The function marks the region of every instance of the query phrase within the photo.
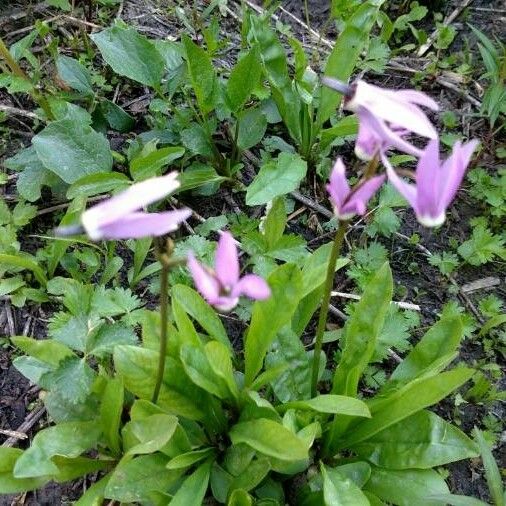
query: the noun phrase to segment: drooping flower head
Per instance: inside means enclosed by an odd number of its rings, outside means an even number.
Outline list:
[[[185,209],[156,213],[148,213],[140,210],[148,205],[174,192],[181,185],[177,179],[178,173],[174,171],[164,176],[152,178],[132,185],[128,189],[97,205],[84,212],[81,217],[82,227],[91,240],[98,241],[104,239],[119,239],[138,238],[150,236],[160,236],[176,230],[182,222],[191,216],[191,210]],[[56,231],[65,235],[65,226]],[[72,229],[76,227],[68,227]]]
[[[270,289],[265,280],[255,274],[248,274],[241,277],[240,272],[239,260],[236,242],[231,234],[227,232],[222,232],[216,250],[214,270],[202,265],[197,261],[191,252],[188,256],[188,265],[197,289],[208,302],[219,310],[225,312],[229,311],[237,305],[240,296],[244,295],[252,299],[259,300],[267,299],[271,293]]]
[[[335,215],[341,220],[347,220],[356,215],[361,215],[365,214],[368,202],[385,180],[385,175],[375,176],[365,181],[354,190],[351,189],[346,178],[346,170],[341,158],[338,158],[332,170],[329,183],[326,187],[333,205]]]
[[[362,159],[369,160],[379,153],[384,152],[392,147],[415,156],[420,156],[422,151],[403,138],[412,133],[431,139],[436,139],[439,135],[419,105],[434,110],[439,110],[436,102],[424,93],[414,90],[389,90],[358,80],[350,86],[328,77],[322,79],[324,84],[344,94],[344,108],[357,114],[359,121],[359,129],[355,149],[357,156]]]
[[[441,225],[445,220],[446,210],[452,202],[463,179],[472,154],[479,143],[475,140],[465,143],[457,142],[453,147],[451,155],[441,164],[439,154],[439,143],[436,139],[428,143],[417,164],[415,185],[403,181],[397,174],[385,155],[381,156],[386,167],[389,180],[394,186],[405,198],[415,211],[418,220],[423,226],[432,227]]]

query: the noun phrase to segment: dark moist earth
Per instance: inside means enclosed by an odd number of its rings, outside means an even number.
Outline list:
[[[389,241],[382,239],[383,244],[388,248],[396,285],[406,288],[406,301],[415,302],[422,307],[422,325],[430,324],[444,303],[449,300],[448,285],[436,269],[429,265],[424,254],[401,238],[395,237]],[[12,365],[13,349],[6,346],[0,347],[0,430],[5,431],[19,429],[28,415],[39,406],[38,392]],[[481,213],[463,191],[451,211],[448,221],[437,233],[419,227],[411,211],[404,212],[402,234],[409,237],[414,233],[420,234],[422,245],[433,253],[448,249],[448,236],[466,240],[469,235],[468,219]],[[49,305],[15,308],[6,301],[0,301],[0,337],[23,334],[43,339],[46,334],[47,319],[55,309]],[[163,17],[167,10],[153,8],[156,2],[125,0],[122,18],[126,21],[140,27],[150,38],[163,37],[181,31],[182,27],[175,18]],[[16,496],[0,497],[0,506],[17,504],[40,505],[70,504],[78,498],[94,477],[61,485],[51,484],[38,491]],[[480,459],[450,464],[448,482],[453,493],[470,495],[485,500],[489,499]],[[34,19],[44,19],[54,15],[48,10],[33,11],[34,2],[0,1],[0,33],[12,44],[19,36],[8,38],[10,32],[33,24]],[[440,416],[458,423],[468,434],[475,425],[480,425],[484,415],[491,412],[500,420],[504,419],[504,407],[498,403],[491,406],[463,404],[456,408],[452,399],[446,399],[434,409]],[[505,39],[505,15],[492,15],[490,11],[478,9],[505,9],[502,1],[475,0],[467,20],[490,36],[494,34],[501,40]],[[188,199],[188,204],[204,217],[215,216],[240,208],[251,214],[242,201],[240,194],[230,195],[229,190],[222,190],[215,197]],[[31,137],[29,120],[9,117],[10,137],[0,140],[0,160],[14,154],[20,146],[28,144]],[[303,235],[314,248],[330,239],[321,235],[322,217],[308,211],[305,216],[309,225],[303,226],[294,220],[289,222],[290,231]],[[331,1],[308,0],[310,27],[316,30],[326,29],[325,36],[331,39],[335,36],[333,25],[327,23]],[[483,123],[474,126],[472,122],[468,126],[470,135],[481,139],[487,147],[479,165],[492,170],[498,165],[491,154],[504,139],[486,139]],[[469,104],[449,90],[435,87],[423,89],[432,94],[446,109],[470,113]],[[495,263],[481,268],[459,269],[456,281],[460,285],[490,276],[505,278]],[[479,342],[468,340],[462,343],[460,358],[472,366],[485,355]],[[367,77],[390,87],[409,86],[408,76],[388,70],[384,75]],[[306,20],[303,0],[286,0],[281,3],[283,8],[301,20]],[[309,40],[305,28],[281,11],[277,11],[281,20],[292,27],[292,31],[303,41]],[[234,346],[241,346],[242,323],[234,318],[228,318],[223,321],[234,338]],[[29,234],[45,233],[52,223],[50,214],[41,217],[30,226]],[[139,118],[139,132],[147,129],[141,118],[148,104],[146,100],[135,102],[128,110]],[[313,185],[311,180],[311,188],[303,189],[308,196],[326,206],[326,199],[321,184]],[[459,18],[455,24],[459,32],[454,43],[458,49],[470,31]],[[232,19],[222,19],[222,30],[226,36],[236,37],[237,27]],[[31,109],[34,105],[27,102],[12,103],[12,99],[0,90],[0,103]],[[335,289],[342,291],[353,288],[342,273],[336,277]],[[439,2],[438,10],[448,15],[460,2]],[[506,293],[503,284],[496,290],[483,290],[477,294],[479,299],[493,292],[505,299]],[[28,432],[32,439],[36,431],[50,422],[43,416]],[[506,458],[504,445],[494,452],[499,464],[504,466]],[[126,138],[115,135],[110,139],[114,149],[120,149]],[[134,90],[131,97],[125,97],[121,104],[144,94],[142,90]],[[409,2],[391,2],[391,18],[398,7]],[[406,266],[417,262],[418,269],[410,273]],[[6,196],[13,195],[16,188],[7,185]],[[8,439],[8,434],[0,433],[0,445]],[[27,441],[18,441],[14,446],[27,447]],[[504,362],[499,355],[496,360],[504,370]],[[429,8],[434,8],[436,2],[424,1]],[[40,207],[49,207],[54,203],[46,201]],[[358,240],[361,230],[351,232]],[[228,4],[234,11],[237,6],[233,1]],[[342,301],[335,301],[336,306],[342,308]],[[23,250],[29,250],[29,244],[23,244]],[[427,31],[431,30],[429,13]],[[144,15],[155,10],[155,15]],[[506,386],[503,379],[500,390]],[[387,369],[395,365],[386,363]],[[169,7],[171,2],[161,2]],[[476,303],[471,293],[471,303]]]

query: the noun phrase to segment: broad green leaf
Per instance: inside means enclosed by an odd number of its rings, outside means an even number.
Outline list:
[[[116,73],[151,87],[159,88],[164,71],[164,61],[152,42],[132,28],[122,23],[118,23],[100,32],[89,35],[98,47],[103,58],[112,68]]]
[[[13,471],[15,464],[19,457],[23,454],[22,450],[16,448],[0,447],[0,495],[9,494],[15,494],[31,490],[34,490],[43,486],[51,477],[21,478],[15,478],[13,475]]]
[[[158,353],[152,350],[140,348],[136,346],[129,346],[119,345],[114,350],[114,362],[117,372],[122,376],[125,388],[142,399],[151,400],[154,391],[158,360]],[[204,414],[201,408],[203,400],[201,392],[189,382],[183,369],[173,358],[166,358],[164,379],[162,383],[158,404],[169,412],[194,420],[203,418]]]
[[[438,494],[448,494],[449,490],[444,480],[439,473],[431,469],[423,470],[390,470],[373,467],[371,477],[365,486],[365,490],[370,491],[382,500],[392,503],[399,506],[441,506],[441,502],[437,500],[430,500],[429,497]]]
[[[274,199],[268,209],[267,215],[261,229],[262,234],[265,238],[268,250],[272,249],[274,246],[282,236],[286,226],[286,222],[287,218],[286,213],[284,199],[279,197]]]
[[[42,269],[35,261],[28,258],[24,256],[18,255],[0,254],[0,263],[3,267],[8,266],[25,269],[32,271],[35,277],[40,284],[45,287],[47,283],[47,277]]]
[[[357,485],[351,480],[337,470],[328,468],[321,464],[320,467],[323,479],[323,492],[324,502],[326,506],[369,506],[369,502],[366,497]]]
[[[102,131],[106,131],[109,127],[121,133],[127,133],[131,131],[135,124],[135,119],[121,107],[115,103],[107,99],[102,99],[93,114],[94,126]]]
[[[224,327],[219,317],[216,313],[204,300],[197,292],[189,287],[182,285],[176,285],[172,287],[171,294],[192,318],[196,320],[199,324],[208,334],[212,338],[224,344],[231,349],[231,345]]]
[[[140,502],[151,502],[152,493],[157,492],[165,492],[179,477],[180,473],[177,471],[169,471],[166,469],[167,457],[157,453],[150,455],[143,455],[130,460],[129,458],[121,460],[113,472],[105,488],[104,496],[109,499],[127,503]]]
[[[75,59],[64,55],[59,55],[56,59],[56,65],[59,76],[66,84],[75,90],[87,95],[93,95],[92,79],[88,69]]]
[[[53,480],[59,483],[75,480],[77,478],[101,471],[112,467],[113,463],[109,460],[104,460],[85,457],[78,457],[70,458],[59,456],[52,457],[52,461],[58,468],[58,473],[53,476]]]
[[[251,322],[245,338],[245,385],[250,385],[262,367],[264,358],[271,344],[282,327],[289,322],[297,306],[301,292],[302,278],[300,271],[295,265],[286,264],[275,269],[267,281],[271,289],[271,297],[264,301],[257,301],[253,307]]]
[[[39,158],[46,168],[56,174],[65,182],[71,184],[85,176],[98,173],[102,173],[111,171],[113,161],[109,144],[105,137],[95,131],[89,126],[70,119],[63,119],[49,124],[33,138],[32,142]]]
[[[182,40],[186,55],[186,59],[189,73],[193,89],[195,93],[199,107],[202,113],[206,114],[214,109],[218,83],[215,71],[210,57],[205,50],[197,45],[185,34],[183,34]]]
[[[233,68],[227,82],[226,89],[229,105],[232,111],[236,112],[241,109],[249,98],[254,89],[258,86],[261,74],[261,67],[257,48],[254,47],[240,59]]]
[[[191,504],[197,506],[201,505],[206,493],[209,481],[211,467],[212,461],[210,460],[197,468],[194,473],[187,477],[170,502],[171,506],[187,506]]]
[[[455,356],[463,334],[463,328],[461,320],[459,317],[452,316],[443,318],[430,328],[427,332],[403,361],[399,364],[390,377],[389,381],[401,382],[406,383],[420,376],[428,371],[435,372],[445,367]],[[443,363],[440,359],[444,359]]]
[[[25,281],[20,277],[13,277],[5,278],[0,280],[0,298],[6,295],[11,294],[17,290],[25,285]]]
[[[101,430],[99,424],[93,422],[75,422],[61,423],[55,426],[44,429],[36,434],[31,445],[19,458],[16,462],[13,475],[17,478],[27,478],[58,474],[58,467],[50,460],[55,456],[62,456],[71,458],[76,457],[95,446],[100,436]]]
[[[170,460],[166,467],[170,470],[175,469],[185,469],[200,461],[205,459],[209,457],[214,454],[215,450],[212,448],[204,448],[206,449],[195,450],[179,455]]]
[[[212,159],[215,155],[213,148],[213,142],[208,132],[200,124],[194,123],[180,132],[181,143],[194,155],[200,155],[206,158]]]
[[[186,344],[181,347],[180,354],[180,359],[186,373],[191,380],[198,386],[221,399],[227,399],[230,395],[225,381],[216,374],[210,364],[209,360],[201,347]]]
[[[332,393],[352,396],[356,396],[359,380],[374,352],[377,338],[383,326],[385,316],[391,301],[393,286],[392,275],[389,267],[386,262],[379,270],[369,284],[355,308],[352,316],[348,321],[345,327],[345,340],[343,352],[334,376]]]
[[[11,338],[12,343],[20,349],[26,354],[52,366],[57,366],[60,361],[74,355],[70,349],[65,345],[51,339],[35,339],[23,336],[17,336]]]
[[[385,400],[378,405],[379,409],[375,407],[374,400],[368,404],[373,415],[371,419],[361,422],[346,435],[344,444],[349,447],[366,440],[381,431],[421,410],[438,402],[471,378],[474,373],[472,369],[460,367],[453,370],[441,373],[435,376],[413,381]]]
[[[347,82],[353,71],[369,37],[369,33],[375,21],[379,7],[380,2],[375,2],[376,6],[371,2],[363,2],[347,21],[343,30],[340,34],[332,51],[327,62],[324,73],[325,75],[342,81]],[[327,121],[337,108],[342,97],[340,94],[326,86],[322,86],[320,105],[318,112],[318,124],[321,126]]]
[[[328,394],[323,394],[308,400],[292,401],[281,405],[280,408],[283,412],[289,409],[310,410],[322,413],[343,414],[341,415],[356,416],[370,418],[371,414],[365,402],[355,398],[338,395]]]
[[[191,320],[187,314],[176,299],[172,299],[172,311],[175,323],[179,332],[180,340],[180,345],[187,344],[197,347],[201,346],[201,340]]]
[[[259,457],[258,459],[252,460],[246,468],[234,478],[230,486],[230,491],[241,489],[245,491],[249,491],[252,490],[259,485],[268,474],[270,470],[270,463],[268,458],[264,457]]]
[[[39,360],[30,356],[23,355],[13,359],[12,363],[15,368],[32,383],[39,385],[43,375],[53,370],[55,366],[51,366],[46,363]]]
[[[227,506],[253,506],[254,502],[253,497],[244,490],[239,488],[234,489],[231,484],[231,489],[232,491],[229,498],[227,502]],[[261,504],[265,505],[265,501],[259,501],[261,502],[256,504]],[[277,504],[276,502],[272,504]]]
[[[300,181],[305,177],[307,170],[307,163],[298,155],[285,152],[281,152],[277,159],[269,161],[262,166],[254,180],[249,186],[246,193],[246,203],[250,206],[264,204],[281,195],[285,195],[298,188]]]
[[[500,506],[504,504],[503,500],[505,491],[504,492],[503,482],[501,477],[501,473],[492,453],[484,438],[482,433],[479,429],[475,428],[474,433],[480,452],[483,462],[487,482],[493,501],[496,506]]]
[[[119,433],[123,411],[124,393],[123,383],[119,377],[108,380],[102,395],[102,401],[100,407],[100,420],[102,431],[109,447],[116,455],[120,454],[121,450],[120,434]]]
[[[338,466],[335,468],[340,474],[345,476],[351,480],[361,489],[369,479],[371,474],[371,466],[366,462],[362,462],[354,462]],[[330,467],[326,469],[330,471]]]
[[[178,420],[174,415],[160,414],[155,414],[146,418],[129,422],[128,426],[133,435],[138,439],[139,443],[129,449],[126,455],[133,455],[153,453],[161,450],[170,440],[174,434],[178,424]]]
[[[429,497],[429,499],[440,502],[437,504],[443,504],[453,506],[489,506],[489,504],[482,501],[473,497],[466,496],[462,495],[448,494],[434,494]]]
[[[246,110],[239,114],[237,119],[238,123],[238,128],[237,145],[241,151],[252,148],[260,142],[264,136],[267,128],[267,119],[261,108],[252,108]]]
[[[179,178],[181,185],[177,192],[181,192],[201,187],[201,186],[209,184],[218,184],[226,180],[226,178],[217,174],[216,170],[211,166],[201,166],[189,168],[180,173]]]
[[[308,450],[304,442],[291,431],[282,425],[270,419],[261,418],[256,420],[238,423],[230,429],[229,435],[231,440],[234,445],[243,443],[251,447],[262,454],[276,458],[285,461],[296,461],[308,458]]]
[[[97,481],[90,486],[85,492],[74,504],[74,506],[99,506],[103,503],[105,491],[105,489],[110,478],[111,474],[107,474],[102,478]]]
[[[119,345],[132,345],[137,343],[137,337],[132,328],[123,323],[115,322],[115,323],[104,325],[95,333],[89,338],[86,344],[86,349],[87,353],[100,357],[113,353],[115,347]]]
[[[138,181],[161,175],[161,169],[171,164],[175,160],[182,157],[186,150],[182,147],[169,146],[155,150],[143,156],[137,157],[132,160],[130,164],[130,172],[134,180]]]
[[[478,454],[476,444],[456,427],[429,411],[423,410],[382,431],[353,447],[353,451],[363,458],[380,467],[391,469],[427,469],[447,464],[459,460],[476,457]]]
[[[74,182],[69,188],[66,195],[68,199],[73,199],[77,197],[87,197],[119,190],[123,190],[129,187],[130,181],[124,174],[117,172],[112,172],[108,173],[98,173],[85,176]]]
[[[209,341],[204,347],[204,351],[208,361],[215,375],[225,382],[232,396],[237,399],[239,395],[237,384],[234,377],[234,372],[232,362],[231,352],[229,348],[218,341]]]
[[[349,136],[356,135],[358,131],[358,119],[356,115],[349,115],[341,118],[330,128],[322,130],[321,135],[321,140],[320,149],[324,149],[330,145],[334,140]]]

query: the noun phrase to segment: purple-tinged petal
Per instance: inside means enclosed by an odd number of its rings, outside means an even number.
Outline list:
[[[217,277],[223,286],[231,289],[236,284],[239,279],[240,273],[240,269],[236,242],[232,235],[228,232],[221,232],[216,252],[215,261],[215,269]]]
[[[153,236],[160,236],[176,230],[182,222],[190,217],[192,213],[190,209],[182,209],[180,210],[170,211],[159,213],[152,213],[136,212],[128,214],[113,222],[104,225],[88,234],[92,240],[113,239],[131,239]]]
[[[441,190],[441,205],[446,209],[453,200],[464,177],[473,153],[479,144],[478,140],[472,140],[462,145],[458,141],[453,148],[452,153],[442,166],[442,176],[443,186]]]
[[[385,175],[380,175],[372,178],[363,183],[355,192],[353,192],[349,199],[343,207],[341,211],[345,214],[352,213],[362,215],[366,212],[368,202],[377,190],[378,190],[385,180]]]
[[[225,296],[219,296],[212,304],[217,310],[223,313],[228,313],[237,305],[239,301],[239,297]]]
[[[334,206],[339,209],[344,203],[350,192],[350,188],[346,178],[345,172],[346,170],[341,158],[338,158],[335,163],[330,176],[330,180],[326,187]]]
[[[206,299],[208,303],[213,304],[219,299],[220,289],[220,285],[217,279],[195,259],[194,255],[190,252],[188,255],[188,260],[187,265],[193,278],[195,286],[202,296]]]
[[[407,201],[416,212],[418,208],[417,203],[417,192],[415,186],[404,181],[399,177],[386,156],[382,154],[382,160],[387,172],[388,180]]]
[[[112,223],[117,220],[154,202],[163,198],[176,190],[181,185],[177,179],[178,173],[174,171],[164,176],[149,179],[133,185],[124,191],[97,205],[84,212],[81,218],[83,225],[89,232],[92,239],[94,239],[95,231],[99,230],[101,226]]]
[[[425,216],[438,216],[440,213],[439,205],[440,201],[439,197],[444,176],[441,172],[441,167],[439,155],[439,142],[436,140],[431,140],[427,145],[420,158],[417,165],[416,176],[416,183],[418,212]]]
[[[358,158],[365,161],[370,161],[383,145],[383,141],[377,134],[372,123],[369,120],[370,114],[362,114],[358,116],[360,117],[358,132],[355,147],[355,153]]]
[[[426,94],[422,92],[415,90],[407,89],[405,90],[393,90],[392,93],[394,93],[403,100],[422,106],[426,107],[432,110],[437,111],[439,110],[439,106],[436,101]]]
[[[251,299],[260,300],[264,300],[270,297],[271,291],[266,281],[259,276],[253,274],[249,274],[242,277],[234,287],[230,296],[238,296],[245,295]]]

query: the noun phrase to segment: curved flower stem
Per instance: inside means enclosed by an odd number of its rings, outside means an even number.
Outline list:
[[[317,327],[312,367],[311,396],[314,397],[317,392],[317,387],[320,358],[323,342],[323,335],[328,314],[331,294],[334,277],[336,261],[341,250],[345,235],[350,221],[340,221],[338,227],[334,240],[327,268],[327,271],[322,300]]]
[[[169,302],[168,287],[168,275],[172,264],[169,257],[171,248],[171,244],[167,244],[167,253],[161,253],[160,249],[157,245],[157,254],[162,268],[160,274],[160,336],[159,357],[157,374],[155,386],[152,397],[152,401],[155,405],[157,403],[164,375],[167,344],[168,337],[167,333],[168,321],[168,306]]]

